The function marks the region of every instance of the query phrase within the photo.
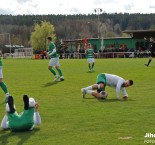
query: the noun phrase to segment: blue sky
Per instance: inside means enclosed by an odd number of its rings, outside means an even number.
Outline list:
[[[37,15],[52,14],[61,14],[65,15],[72,14],[90,14],[94,13],[95,15],[94,9],[96,8],[100,8],[104,11],[102,12],[111,13],[155,13],[155,4],[154,0],[140,0],[142,1],[136,0],[75,0],[55,0],[57,1],[49,0],[1,0],[0,9],[0,14],[4,14],[21,15],[25,14],[26,15],[33,14]]]

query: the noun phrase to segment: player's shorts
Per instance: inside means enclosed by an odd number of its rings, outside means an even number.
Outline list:
[[[97,84],[101,83],[106,84],[106,78],[105,74],[101,73],[103,74],[99,74],[97,77],[97,82],[96,80]]]
[[[59,57],[55,57],[57,58],[51,58],[49,62],[49,66],[60,66],[59,61]]]
[[[106,84],[106,78],[105,74],[101,73],[103,74],[99,74],[97,77],[97,79],[96,83],[98,84],[103,83],[104,84],[104,88],[97,91],[99,92],[103,90],[105,90]]]
[[[3,78],[2,66],[0,66],[0,78]]]
[[[89,58],[87,59],[88,63],[92,63],[96,61],[95,60],[94,58]]]

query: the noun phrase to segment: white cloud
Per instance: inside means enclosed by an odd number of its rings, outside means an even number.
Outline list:
[[[76,1],[70,0],[58,0],[54,1],[50,0],[1,0],[0,10],[0,14],[11,14],[15,15],[20,14],[46,14],[90,14],[95,13],[94,10],[96,8],[102,8],[103,11],[109,13],[125,13],[123,12],[132,13],[155,13],[155,6],[153,2],[155,1],[151,0],[145,0],[138,2],[140,1],[132,0],[128,1],[124,0],[80,0]]]

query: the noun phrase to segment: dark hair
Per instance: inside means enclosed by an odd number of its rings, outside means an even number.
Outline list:
[[[50,37],[49,35],[47,39],[51,41],[52,39],[51,35]]]
[[[132,84],[133,86],[133,80],[129,80],[131,86]]]

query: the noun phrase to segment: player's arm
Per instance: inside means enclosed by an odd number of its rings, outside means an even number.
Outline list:
[[[123,80],[119,80],[116,86],[116,97],[119,101],[120,99],[120,91],[122,88]]]
[[[55,52],[56,54],[56,48],[55,48],[52,50],[53,51],[48,53],[50,56],[54,54]]]
[[[35,108],[34,117],[34,124],[39,125],[41,124],[41,118],[38,110],[39,106],[37,102],[35,104],[34,110]]]
[[[128,97],[128,95],[124,86],[122,89],[121,87],[121,90],[123,94],[123,99],[127,99]]]
[[[48,54],[50,56],[54,54],[55,52],[56,54],[56,48],[55,44],[51,43],[53,44],[50,44],[49,48],[50,47],[52,51],[49,51]]]

